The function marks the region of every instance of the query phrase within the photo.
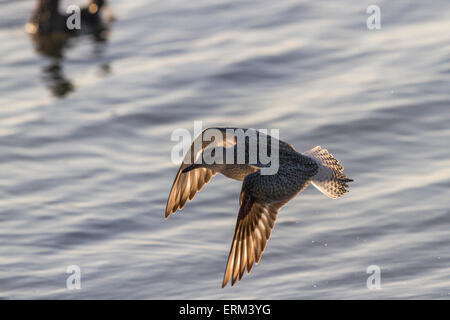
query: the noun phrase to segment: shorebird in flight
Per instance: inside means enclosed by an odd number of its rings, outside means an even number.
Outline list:
[[[235,231],[224,274],[222,288],[227,284],[230,278],[232,287],[237,279],[241,280],[245,270],[250,273],[254,263],[258,263],[273,229],[278,212],[281,207],[311,184],[330,198],[338,198],[348,191],[348,182],[354,181],[343,174],[343,168],[339,163],[327,150],[317,146],[303,153],[299,153],[289,144],[257,131],[257,140],[266,139],[268,148],[274,143],[278,144],[278,152],[279,168],[275,174],[267,175],[261,174],[262,168],[267,166],[258,160],[254,164],[249,162],[250,139],[245,139],[245,163],[216,163],[208,164],[205,160],[195,161],[207,150],[213,154],[219,152],[225,153],[230,148],[234,149],[234,161],[238,150],[237,138],[226,134],[227,129],[235,130],[240,128],[208,128],[203,131],[192,144],[191,149],[186,155],[179,169],[172,186],[168,199],[165,212],[165,218],[183,208],[187,200],[192,200],[195,195],[216,173],[220,173],[231,179],[243,181],[240,196],[240,204]],[[212,130],[222,132],[222,138],[207,142],[204,138]],[[199,150],[195,150],[194,145],[200,146]],[[239,129],[247,132],[253,129]]]

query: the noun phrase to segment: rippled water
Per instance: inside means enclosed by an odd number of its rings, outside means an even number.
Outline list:
[[[366,8],[372,1],[172,1],[138,1],[112,1],[111,5],[117,17],[107,41],[98,45],[88,37],[74,39],[61,58],[56,80],[48,77],[52,59],[36,52],[32,40],[23,30],[35,1],[0,1],[0,298],[108,298],[171,299],[186,298],[345,299],[415,298],[450,299],[450,211],[448,206],[450,195],[450,1],[376,1],[381,8],[381,30],[366,29]],[[302,152],[318,144],[329,149],[346,167],[345,173],[355,180],[350,193],[340,200],[328,199],[311,187],[282,209],[261,262],[233,288],[219,289],[237,217],[240,183],[217,175],[180,214],[163,221],[165,202],[178,166],[170,161],[172,131],[179,128],[193,129],[193,120],[202,120],[204,126],[229,126],[280,129],[280,137]],[[66,290],[66,267],[78,264],[82,273],[82,290]],[[381,267],[381,290],[369,290],[366,286],[368,265]],[[57,97],[58,79],[69,85],[70,90]]]

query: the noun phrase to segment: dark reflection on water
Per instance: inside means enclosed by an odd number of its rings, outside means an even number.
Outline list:
[[[75,86],[71,80],[64,75],[64,63],[66,51],[76,46],[81,37],[88,37],[94,46],[94,52],[97,56],[101,55],[107,41],[109,37],[111,25],[115,18],[109,10],[108,17],[104,19],[101,13],[106,6],[106,0],[92,0],[84,7],[80,7],[80,29],[68,29],[66,22],[69,18],[71,14],[61,14],[59,0],[38,0],[26,28],[30,35],[36,51],[48,60],[48,64],[42,68],[42,78],[53,95],[60,98],[64,97],[75,89]],[[100,66],[104,74],[109,73],[109,67],[106,63]]]

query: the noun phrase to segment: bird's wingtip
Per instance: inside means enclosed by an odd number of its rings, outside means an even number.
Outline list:
[[[228,281],[229,280],[224,278],[222,282],[222,289],[224,289],[228,282]]]

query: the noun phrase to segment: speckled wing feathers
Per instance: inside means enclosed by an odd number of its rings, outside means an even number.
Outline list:
[[[311,182],[316,188],[329,197],[335,199],[341,197],[344,193],[348,192],[348,183],[354,180],[347,178],[343,172],[344,168],[326,149],[317,146],[305,152],[304,154],[314,160],[319,166],[317,174],[313,177]]]

